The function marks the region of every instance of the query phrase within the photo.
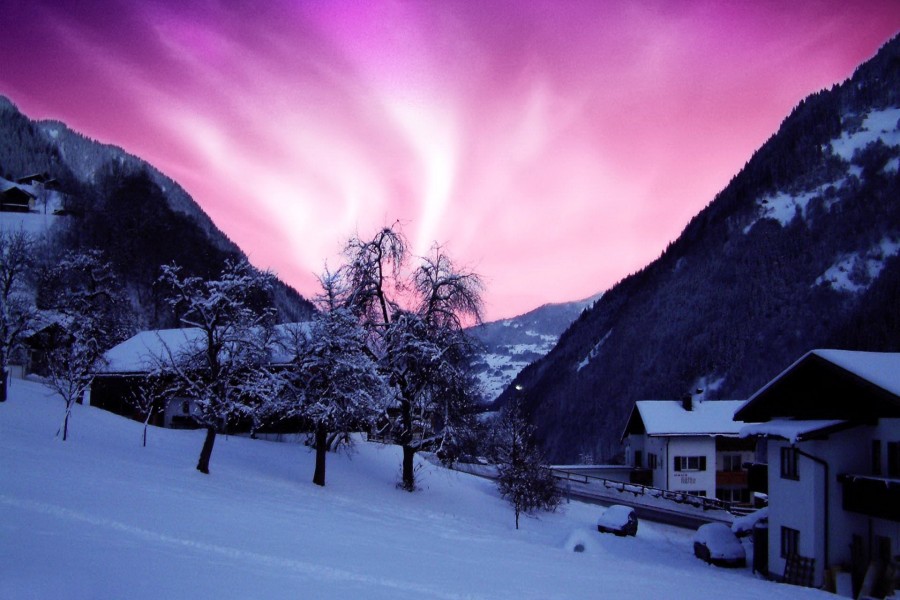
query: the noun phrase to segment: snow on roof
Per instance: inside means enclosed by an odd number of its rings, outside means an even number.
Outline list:
[[[869,352],[825,349],[818,349],[811,352],[895,395],[900,396],[900,353]]]
[[[748,424],[740,427],[740,437],[763,436],[781,438],[786,440],[793,444],[819,432],[848,424],[845,420],[801,420],[775,419],[769,422]]]
[[[815,355],[866,380],[879,387],[895,395],[900,397],[900,353],[889,353],[827,349],[815,349],[806,353],[768,382],[751,396],[748,400],[742,403],[743,406],[749,405],[811,355]]]
[[[106,363],[101,372],[108,373],[127,373],[151,371],[168,358],[169,352],[175,354],[201,338],[202,330],[195,328],[180,329],[154,330],[141,332],[107,351],[104,356]]]
[[[139,373],[152,371],[163,361],[196,343],[201,341],[203,331],[198,328],[184,328],[180,329],[152,330],[141,332],[107,351],[104,356],[106,364],[99,372],[108,374],[125,373]],[[290,343],[294,330],[308,335],[309,327],[307,323],[278,324],[275,328],[276,341],[272,358],[272,363],[285,363],[291,360]]]
[[[738,400],[695,400],[691,411],[684,410],[681,401],[669,400],[653,400],[637,401],[636,406],[648,435],[652,436],[717,435],[738,435],[743,424],[733,420],[734,413],[745,402]]]

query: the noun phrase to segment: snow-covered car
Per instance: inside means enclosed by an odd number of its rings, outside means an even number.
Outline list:
[[[728,526],[721,523],[709,523],[703,525],[698,529],[693,538],[693,544],[695,556],[713,565],[729,567],[744,567],[746,563],[746,555],[744,547]]]
[[[606,509],[598,520],[597,528],[600,533],[612,533],[619,536],[635,536],[638,528],[638,521],[633,508],[621,505],[613,505]]]

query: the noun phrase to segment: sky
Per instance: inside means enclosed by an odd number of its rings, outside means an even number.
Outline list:
[[[842,81],[900,29],[900,3],[893,1],[718,2],[458,0],[298,1],[80,1],[0,0],[0,90],[31,118],[55,118],[86,135],[140,156],[180,183],[257,267],[269,268],[308,297],[317,293],[316,273],[336,265],[345,240],[400,221],[417,255],[425,254],[433,243],[442,243],[460,268],[478,272],[485,281],[485,315],[488,320],[518,315],[545,303],[579,300],[602,291],[657,258],[696,213],[713,199],[804,96]]]

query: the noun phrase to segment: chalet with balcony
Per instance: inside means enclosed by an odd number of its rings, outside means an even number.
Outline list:
[[[741,434],[766,440],[768,460],[769,527],[767,569],[771,576],[788,578],[793,564],[808,564],[807,586],[831,585],[830,574],[841,572],[852,579],[855,596],[867,582],[886,581],[885,574],[897,569],[900,558],[900,353],[881,353],[834,350],[814,350],[806,354],[752,396],[737,412],[734,419],[746,422]]]
[[[743,405],[743,401],[725,400],[702,400],[686,397],[683,401],[667,400],[636,401],[623,435],[627,464],[633,468],[632,482],[672,491],[678,491],[705,497],[713,497],[729,502],[750,503],[750,496],[744,464],[754,460],[754,441],[738,437],[742,424],[733,420],[734,411]]]

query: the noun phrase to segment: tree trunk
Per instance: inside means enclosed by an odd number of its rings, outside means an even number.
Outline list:
[[[313,483],[320,486],[325,486],[325,481],[327,442],[327,431],[324,426],[320,425],[316,427],[315,437],[316,457]]]
[[[197,466],[197,470],[205,474],[209,474],[209,464],[216,434],[215,426],[207,426],[207,431],[205,439]]]
[[[63,430],[62,441],[66,441],[67,439],[68,422],[71,414],[71,406],[67,401],[66,411],[63,426]]]
[[[6,368],[2,367],[0,370],[0,402],[5,402],[7,398],[7,391],[8,379],[9,379]]]
[[[403,451],[402,474],[402,488],[408,491],[415,491],[414,468],[414,463],[413,459],[416,449],[408,445],[403,445]]]
[[[515,522],[516,528],[518,531],[519,527],[519,521],[520,511],[518,505],[516,505],[514,510],[515,514]]]
[[[144,422],[143,433],[143,447],[146,447],[148,423],[152,415],[152,407],[148,412],[147,416]]]

